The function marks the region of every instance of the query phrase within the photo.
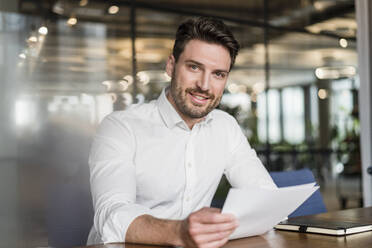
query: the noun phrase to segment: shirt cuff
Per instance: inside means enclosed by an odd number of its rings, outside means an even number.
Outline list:
[[[129,205],[123,205],[119,206],[112,210],[112,212],[104,223],[101,230],[101,239],[104,244],[110,243],[121,242],[125,242],[126,233],[128,228],[135,218],[142,215],[150,213],[150,209],[144,206],[137,204],[131,204]]]

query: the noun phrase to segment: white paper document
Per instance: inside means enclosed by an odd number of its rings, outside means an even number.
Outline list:
[[[236,188],[231,188],[229,192],[223,207],[222,213],[230,213],[235,215],[239,221],[239,226],[232,234],[229,239],[234,239],[258,235],[262,234],[272,229],[277,224],[284,219],[295,210],[320,187],[315,185],[315,183],[273,189],[261,188],[238,189]]]

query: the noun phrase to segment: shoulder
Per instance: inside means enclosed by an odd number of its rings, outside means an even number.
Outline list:
[[[213,111],[213,119],[212,124],[215,128],[214,129],[218,131],[219,135],[223,135],[221,136],[224,137],[226,146],[229,147],[233,148],[243,142],[246,142],[247,140],[240,126],[235,118],[231,115],[224,111],[217,109]]]
[[[215,121],[217,125],[223,125],[226,127],[239,127],[236,118],[224,111],[219,109],[216,109],[212,111],[213,117],[213,121]]]
[[[152,101],[148,103],[136,104],[130,106],[125,110],[119,111],[115,111],[107,115],[102,121],[100,125],[99,129],[130,129],[134,126],[138,125],[141,123],[152,122],[157,120],[158,110],[157,111],[156,101]]]
[[[157,113],[157,110],[156,101],[152,101],[148,103],[134,104],[130,106],[125,110],[117,111],[115,111],[107,115],[104,119],[105,120],[110,120],[125,123],[130,122],[134,120],[143,120],[150,119],[153,115]]]

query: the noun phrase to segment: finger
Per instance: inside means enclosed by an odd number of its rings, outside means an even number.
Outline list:
[[[196,224],[191,226],[193,233],[198,234],[210,233],[214,233],[228,231],[235,230],[239,225],[237,221],[233,221],[235,222],[230,222],[215,224]]]
[[[223,246],[228,240],[228,238],[226,238],[224,239],[215,241],[204,244],[199,247],[201,248],[214,248]]]
[[[234,230],[230,230],[228,231],[220,232],[205,234],[199,235],[194,238],[194,242],[198,244],[203,244],[212,242],[228,238],[231,234],[233,231]]]
[[[213,212],[220,213],[221,211],[221,209],[219,208],[209,207],[205,207],[207,208],[203,208]]]
[[[224,214],[212,211],[202,211],[195,215],[195,217],[197,222],[208,224],[209,223],[217,223],[232,222],[236,220],[236,218],[234,215],[230,214]]]
[[[206,212],[213,213],[221,213],[221,209],[212,207],[203,207],[203,208],[197,211],[198,212],[202,213]]]

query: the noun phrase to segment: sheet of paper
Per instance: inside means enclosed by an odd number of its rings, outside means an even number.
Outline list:
[[[228,195],[222,210],[222,213],[232,213],[239,219],[239,226],[230,237],[230,239],[234,239],[246,237],[263,234],[273,228],[277,224],[288,216],[319,188],[319,186],[315,186],[315,183],[279,188],[275,189],[259,188],[239,189],[235,188],[231,188]]]

